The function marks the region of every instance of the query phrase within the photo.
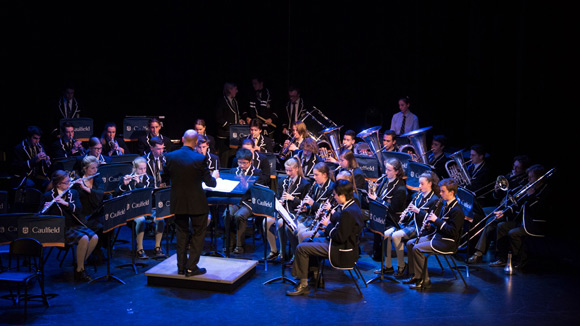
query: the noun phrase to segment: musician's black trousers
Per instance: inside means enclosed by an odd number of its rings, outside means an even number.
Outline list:
[[[179,270],[183,270],[188,269],[193,270],[197,269],[204,243],[204,239],[208,221],[208,214],[192,215],[187,215],[175,214],[175,223],[177,227],[176,238],[177,264]],[[189,245],[189,257],[187,251],[188,243]]]
[[[506,221],[498,224],[497,229],[497,244],[498,258],[507,261],[508,251],[511,251],[514,257],[518,258],[520,261],[525,259],[524,251],[522,250],[523,240],[527,235],[522,225],[513,221]]]

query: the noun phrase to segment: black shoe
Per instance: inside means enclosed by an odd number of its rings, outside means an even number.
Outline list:
[[[147,259],[149,258],[146,254],[143,249],[141,249],[137,251],[136,258],[141,259]]]
[[[382,274],[386,274],[389,275],[394,274],[394,268],[392,267],[388,267],[383,268]],[[376,274],[381,274],[381,270],[380,269],[373,272]]]
[[[154,250],[154,257],[157,258],[166,257],[166,256],[163,252],[161,248],[162,247],[155,247]]]
[[[286,295],[291,296],[297,296],[311,293],[308,285],[304,285],[301,283],[299,283],[299,284],[295,289],[294,291],[288,291],[287,290]]]
[[[185,272],[185,277],[188,277],[197,275],[201,275],[206,273],[206,269],[204,268],[198,268],[196,269],[191,270],[187,269]]]
[[[410,289],[418,289],[422,290],[423,289],[427,289],[431,287],[431,282],[430,280],[424,281],[425,280],[421,280],[415,284],[410,285]]]
[[[501,259],[498,259],[498,260],[489,264],[490,267],[502,267],[506,266],[506,262]]]
[[[414,277],[403,281],[401,282],[404,284],[415,284],[421,281],[421,279],[415,278]]]
[[[178,269],[178,270],[177,274],[180,275],[185,275],[185,270],[182,269]]]
[[[286,267],[289,267],[293,265],[294,260],[293,256],[290,260],[284,263]]]
[[[244,251],[243,247],[239,246],[236,246],[234,250],[233,251],[234,254],[243,254],[244,252]]]
[[[75,269],[74,276],[75,281],[90,282],[92,279],[87,273],[84,269],[80,271],[76,271]]]
[[[277,257],[278,259],[279,253],[277,252],[271,251],[266,258],[266,260],[271,261],[276,259]]]
[[[398,268],[397,273],[394,274],[394,277],[397,278],[402,278],[407,276],[408,274],[408,264],[405,264],[404,268],[403,266],[403,269]]]
[[[482,255],[479,255],[475,254],[471,256],[467,261],[468,264],[477,264],[482,262]]]

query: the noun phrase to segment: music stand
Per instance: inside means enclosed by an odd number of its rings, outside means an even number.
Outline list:
[[[369,203],[369,213],[370,229],[372,233],[380,234],[382,240],[381,253],[381,259],[380,274],[367,282],[367,285],[376,281],[389,280],[396,283],[400,282],[392,276],[384,274],[385,252],[385,240],[384,233],[387,229],[392,227],[399,228],[398,223],[392,219],[386,206],[376,201],[372,200]]]
[[[112,237],[110,232],[103,232],[103,235],[106,235],[108,243],[107,250],[107,272],[106,274],[96,278],[95,278],[88,282],[91,283],[104,279],[106,281],[110,281],[112,280],[122,284],[126,284],[125,282],[111,273],[110,264],[112,257],[113,237]]]
[[[292,231],[296,230],[297,226],[287,210],[284,207],[278,200],[275,200],[275,204],[276,210],[282,219],[283,221],[283,225],[282,232],[285,232],[287,225]],[[285,264],[283,261],[281,264],[281,276],[273,278],[263,283],[264,285],[273,283],[279,281],[283,283],[288,282],[296,286],[297,282],[289,278],[285,277]],[[279,232],[279,227],[276,231]],[[283,246],[282,242],[280,245]],[[275,226],[277,227],[277,222]]]
[[[475,216],[478,215],[485,215],[479,203],[476,198],[475,193],[463,187],[458,187],[457,198],[458,202],[461,206],[464,212],[466,218],[471,216],[472,221],[470,221],[470,224],[476,221]],[[465,265],[452,267],[454,269],[464,269],[467,277],[469,277],[469,269],[477,270],[481,270],[481,268],[477,266],[467,264],[470,254],[470,246],[471,244],[469,236],[465,248],[466,255],[464,261]],[[464,231],[463,235],[468,236],[472,229],[468,229],[470,230]],[[459,251],[459,246],[457,251]]]
[[[257,184],[250,187],[251,196],[252,200],[251,201],[252,215],[257,216],[263,217],[265,219],[269,217],[270,218],[276,219],[276,215],[275,202],[277,201],[273,190],[266,186]],[[264,247],[264,260],[265,271],[267,271],[267,232],[269,231],[264,229],[263,237]],[[262,229],[262,226],[258,226]],[[266,225],[268,223],[263,223]]]

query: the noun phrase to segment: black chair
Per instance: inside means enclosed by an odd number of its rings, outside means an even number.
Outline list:
[[[13,211],[16,212],[34,213],[38,212],[43,194],[38,189],[32,188],[23,188],[15,191],[14,197]]]
[[[427,254],[425,258],[425,262],[423,268],[421,279],[425,279],[427,268],[428,258],[431,256],[435,256],[437,259],[442,270],[443,272],[443,268],[439,259],[439,255],[440,256],[444,257],[456,280],[457,280],[457,275],[458,273],[467,289],[468,286],[465,280],[465,279],[461,273],[459,268],[455,261],[454,256],[457,252],[457,250],[456,250],[452,253],[447,254],[427,253]],[[453,264],[453,267],[450,262],[450,260]]]
[[[43,246],[37,240],[30,238],[20,238],[13,241],[10,245],[10,255],[9,270],[0,274],[0,284],[5,284],[10,288],[10,293],[7,297],[11,298],[15,305],[19,305],[22,298],[24,301],[24,312],[26,317],[27,312],[28,300],[34,298],[40,297],[45,306],[49,306],[48,299],[44,289],[44,275]],[[30,285],[34,280],[38,281],[42,295],[28,295],[28,289]],[[27,268],[20,266],[20,259],[21,257],[27,260]],[[12,270],[11,265],[13,257],[16,259],[16,267]],[[24,289],[24,296],[21,295],[21,289]],[[16,294],[13,293],[14,286],[16,289]],[[26,269],[23,271],[20,269]]]
[[[357,281],[357,278],[360,278],[365,286],[365,287],[369,287],[365,281],[363,276],[356,262],[351,266],[347,267],[343,268],[344,267],[338,268],[333,266],[333,268],[339,270],[348,271],[351,279],[355,285],[360,296],[363,297],[363,294]],[[314,291],[321,286],[323,280],[323,276],[325,264],[327,258],[321,258],[319,261],[318,276],[315,281]],[[353,269],[357,277],[356,279],[352,273]]]

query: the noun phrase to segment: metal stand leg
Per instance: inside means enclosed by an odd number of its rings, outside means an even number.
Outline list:
[[[385,241],[383,237],[383,244],[381,248],[382,255],[381,258],[380,275],[373,278],[366,283],[367,285],[372,283],[376,281],[389,280],[396,283],[400,283],[398,280],[393,277],[389,275],[385,275],[383,272],[384,268],[385,256]]]

